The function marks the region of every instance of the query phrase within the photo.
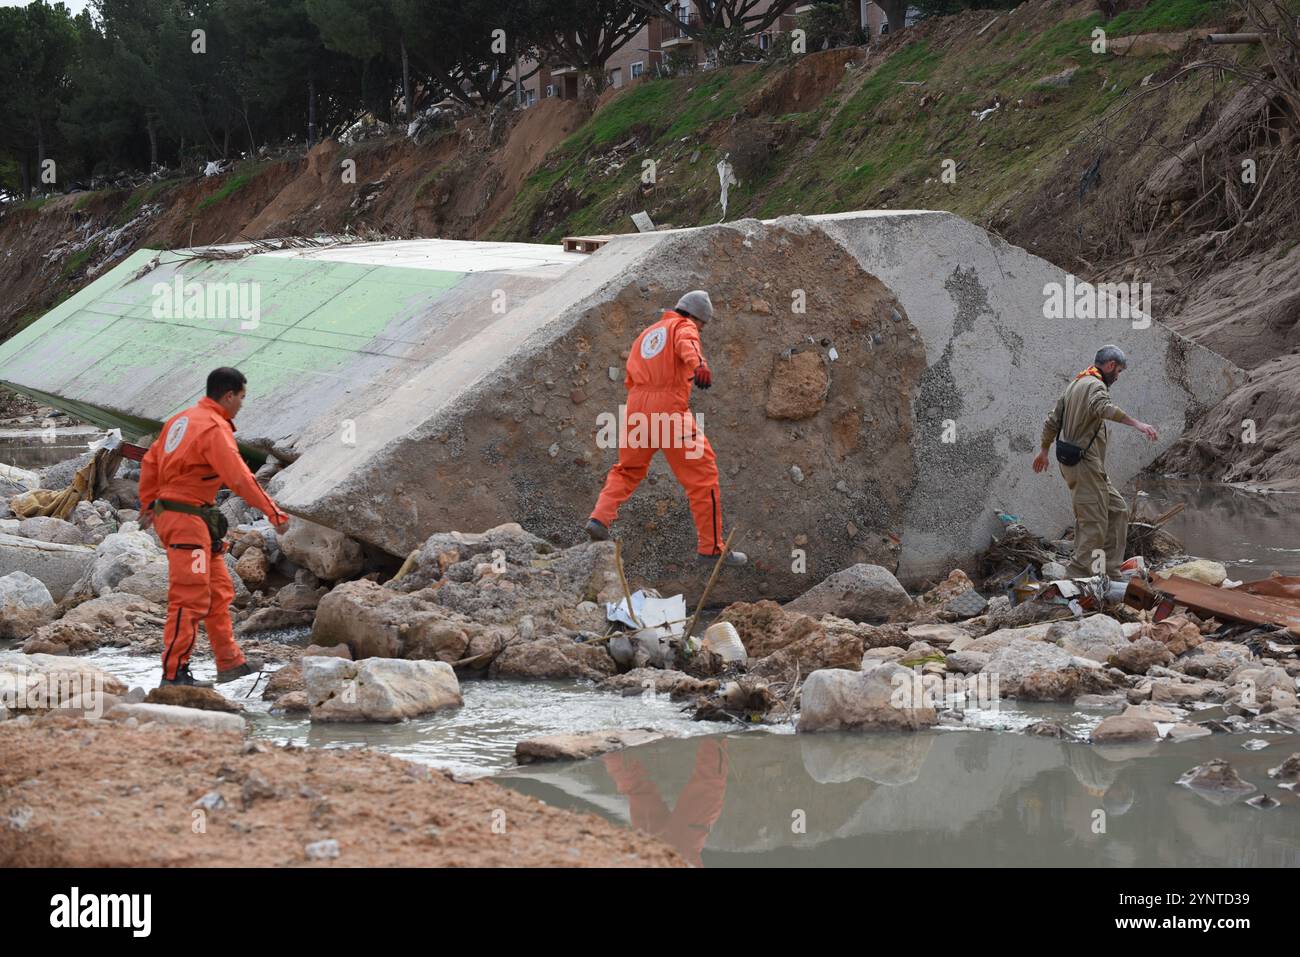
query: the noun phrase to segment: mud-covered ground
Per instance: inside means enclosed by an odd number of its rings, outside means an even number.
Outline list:
[[[115,866],[545,866],[683,866],[682,858],[665,843],[592,816],[563,811],[484,780],[460,783],[435,770],[366,750],[329,750],[276,747],[225,733],[155,725],[133,728],[54,712],[37,720],[21,719],[0,723],[0,866],[84,867]],[[337,857],[321,843],[337,841]]]

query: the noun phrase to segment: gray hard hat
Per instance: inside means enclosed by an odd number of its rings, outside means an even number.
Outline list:
[[[713,306],[708,292],[703,290],[693,290],[682,296],[678,301],[675,307],[675,311],[688,313],[702,324],[710,321],[713,315]]]

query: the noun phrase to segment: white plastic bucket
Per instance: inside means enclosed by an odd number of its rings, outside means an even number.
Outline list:
[[[728,622],[718,622],[706,629],[703,638],[703,646],[718,654],[727,663],[739,662],[744,663],[747,658],[747,653],[734,626]]]

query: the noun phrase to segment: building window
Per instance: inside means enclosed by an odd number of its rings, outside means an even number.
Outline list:
[[[632,79],[636,79],[642,76],[644,71],[644,63],[640,61],[634,62],[630,65],[630,76]]]
[[[526,90],[526,106],[531,106],[535,104],[537,100],[537,91],[532,89]]]
[[[621,68],[615,68],[610,71],[610,82],[613,87],[620,87],[622,83],[622,77]]]
[[[555,84],[547,84],[545,88],[544,97],[550,98],[556,96],[557,89]]]
[[[769,49],[770,43],[770,35],[766,33],[763,33],[758,36],[759,42],[759,48],[765,51]]]

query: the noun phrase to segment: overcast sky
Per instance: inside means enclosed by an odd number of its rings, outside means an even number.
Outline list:
[[[69,10],[73,16],[77,15],[80,11],[89,5],[90,0],[61,0]],[[0,6],[25,6],[31,0],[0,0]]]

